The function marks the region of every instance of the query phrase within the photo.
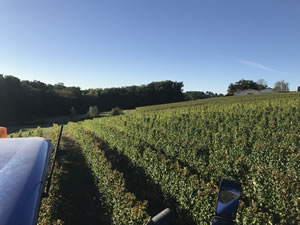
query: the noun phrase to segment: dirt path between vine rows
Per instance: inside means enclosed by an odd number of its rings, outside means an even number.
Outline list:
[[[65,225],[85,225],[87,224],[92,225],[109,224],[109,219],[105,215],[105,211],[102,207],[99,201],[99,194],[97,190],[91,170],[88,167],[78,145],[67,132],[62,137],[57,163],[57,164],[61,170],[61,174],[58,181],[60,198],[55,207],[56,217],[62,220]]]
[[[59,197],[55,200],[56,204],[52,210],[53,214],[52,218],[55,222],[58,219],[62,221],[64,225],[104,225],[111,224],[111,216],[101,205],[99,201],[100,197],[95,182],[93,175],[86,162],[79,145],[74,140],[70,134],[64,132],[61,142],[57,162],[57,166],[59,169],[59,174],[55,182],[57,186],[58,195]],[[154,216],[167,206],[163,203],[159,188],[154,185],[139,171],[132,171],[132,168],[128,167],[129,163],[125,156],[118,155],[118,153],[110,149],[110,155],[106,155],[112,164],[113,168],[123,173],[128,182],[127,184],[130,191],[136,195],[142,202],[146,196],[148,198],[150,209],[148,213]],[[190,222],[183,221],[189,218],[179,218],[177,214],[172,214],[171,224],[175,225],[179,224],[183,225],[188,224],[194,224],[192,221],[186,220]],[[115,157],[119,158],[118,164],[111,159]],[[137,174],[142,179],[136,179]],[[107,145],[104,149],[109,148]],[[135,189],[134,186],[140,187]],[[127,164],[127,168],[123,166]]]

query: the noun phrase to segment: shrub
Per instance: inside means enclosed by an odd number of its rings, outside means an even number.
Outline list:
[[[123,109],[122,111],[119,107],[115,107],[114,109],[113,107],[110,113],[111,116],[114,116],[123,114]]]
[[[97,116],[99,112],[99,111],[97,106],[90,106],[88,111],[86,115],[88,116],[86,117],[92,118]]]

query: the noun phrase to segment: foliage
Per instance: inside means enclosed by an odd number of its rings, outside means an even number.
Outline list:
[[[248,89],[261,90],[267,88],[267,85],[263,83],[262,85],[261,82],[257,83],[251,80],[243,80],[243,79],[239,81],[233,84],[233,83],[230,84],[228,88],[228,95],[233,95],[235,92]]]
[[[165,104],[149,106],[140,107],[136,108],[137,113],[138,112],[143,112],[161,110],[170,109],[174,109],[184,107],[195,107],[209,105],[230,104],[234,104],[252,102],[256,101],[257,102],[278,99],[294,98],[298,98],[300,97],[300,93],[297,93],[291,92],[289,93],[277,93],[260,95],[238,96],[224,97],[205,99],[196,100],[190,101],[180,102]]]
[[[98,190],[102,197],[100,200],[110,211],[112,215],[112,224],[119,225],[134,224],[138,225],[147,223],[150,219],[146,212],[147,203],[146,201],[142,202],[137,201],[135,196],[127,191],[123,174],[116,170],[113,170],[110,162],[106,158],[104,153],[99,147],[92,135],[79,126],[74,123],[69,123],[68,128],[74,136],[76,140],[80,145],[83,151],[85,157],[97,181]]]
[[[110,113],[111,116],[121,115],[124,114],[123,112],[120,108],[116,107],[112,109]]]
[[[219,94],[207,91],[208,92],[194,91],[188,91],[184,93],[185,97],[185,100],[192,100],[203,99],[215,97],[222,97],[223,95],[224,94]]]
[[[114,149],[122,156],[127,157],[133,167],[141,168],[150,180],[161,189],[166,205],[172,205],[177,214],[189,224],[209,224],[214,213],[218,187],[221,178],[228,177],[240,181],[243,186],[242,197],[237,217],[237,224],[297,224],[300,219],[299,204],[300,183],[299,179],[300,163],[299,153],[300,145],[300,127],[298,122],[300,118],[300,93],[285,93],[279,94],[252,96],[245,96],[218,98],[148,107],[140,109],[137,113],[129,116],[125,115],[114,117],[100,118],[77,123],[69,123],[68,127],[80,145],[91,169],[93,170],[101,196],[101,200],[111,213],[112,224],[145,224],[149,219],[147,212],[147,198],[139,202],[135,196],[127,190],[126,185],[127,181],[121,172],[114,170],[99,144],[99,139],[96,140],[95,135],[109,144],[110,149]],[[59,176],[60,171],[56,167],[50,197],[43,200],[40,213],[39,224],[64,224],[55,217],[55,203],[59,197],[58,192],[59,186],[55,185],[55,176]],[[21,132],[15,136],[42,135],[42,128],[28,132]],[[51,140],[55,143],[59,128],[56,124],[53,129],[53,136]]]
[[[168,103],[171,102],[184,101],[184,96],[182,90],[183,86],[182,82],[167,81],[153,82],[147,85],[116,88],[96,89],[82,90],[78,87],[66,87],[62,82],[54,85],[46,84],[39,81],[23,81],[13,76],[4,76],[0,74],[0,100],[1,104],[0,117],[0,124],[5,125],[21,125],[37,119],[41,119],[66,115],[70,115],[70,109],[72,109],[71,113],[85,114],[91,105],[96,105],[104,111],[108,111],[115,107],[119,107],[125,109],[131,109],[140,106]]]
[[[243,194],[237,217],[237,224],[296,224],[300,220],[298,202],[300,190],[299,182],[300,160],[299,156],[300,142],[300,127],[298,122],[300,117],[300,101],[299,94],[278,94],[255,97],[249,96],[211,99],[213,103],[209,103],[165,110],[142,112],[130,116],[110,117],[81,122],[76,125],[77,129],[86,130],[93,133],[130,160],[132,164],[142,168],[155,184],[159,185],[167,203],[175,200],[177,213],[188,220],[190,218],[197,224],[208,224],[213,216],[219,183],[222,178],[227,177],[240,181],[243,186]]]
[[[92,118],[96,117],[99,113],[98,107],[96,106],[90,106],[88,111],[86,115],[87,115],[88,118]]]
[[[37,225],[53,224],[54,225],[63,225],[64,221],[58,218],[57,217],[57,213],[58,214],[56,206],[58,201],[59,201],[60,196],[59,185],[59,179],[62,175],[63,172],[59,165],[56,163],[53,174],[51,187],[49,192],[49,196],[47,198],[43,198],[42,201],[40,208],[39,216]],[[58,124],[53,124],[51,135],[51,139],[50,140],[53,145],[56,146],[58,138],[60,127]],[[52,155],[51,162],[49,163],[52,163],[53,157]]]
[[[280,80],[282,81],[277,81],[274,85],[274,89],[277,91],[281,92],[285,92],[289,91],[289,83],[284,81],[285,80]]]
[[[13,133],[8,136],[11,138],[28,137],[43,137],[43,130],[39,125],[38,127],[34,129],[30,129],[29,131],[25,132],[21,130],[20,129],[17,133]]]

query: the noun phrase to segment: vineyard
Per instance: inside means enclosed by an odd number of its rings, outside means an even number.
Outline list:
[[[299,98],[299,93],[292,92],[288,92],[286,93],[274,93],[270,95],[269,94],[259,95],[237,96],[225,97],[211,98],[195,100],[165,104],[157,105],[153,105],[141,107],[137,107],[137,111],[140,112],[144,112],[156,110],[170,109],[174,108],[187,107],[191,107],[198,106],[222,104],[245,103],[249,102],[250,103],[256,101],[262,101],[278,99],[297,98],[297,95]]]
[[[190,225],[210,224],[214,214],[219,184],[222,178],[230,178],[241,182],[243,190],[236,220],[237,224],[299,224],[300,220],[299,204],[300,183],[299,179],[300,165],[300,95],[296,93],[285,94],[221,98],[138,108],[136,114],[102,118],[67,124],[67,131],[80,146],[85,159],[95,179],[100,201],[110,219],[110,224],[120,225],[131,224],[147,224],[150,218],[168,206],[175,212],[173,224]]]
[[[241,181],[243,188],[243,192],[237,218],[237,224],[297,224],[299,220],[299,199],[300,187],[299,183],[300,159],[299,151],[300,145],[300,94],[283,95],[277,98],[269,95],[261,97],[244,97],[243,101],[235,101],[231,102],[218,100],[218,104],[208,104],[182,107],[170,109],[165,104],[165,109],[159,110],[138,111],[135,115],[95,119],[77,123],[71,123],[67,126],[74,137],[80,144],[89,163],[98,181],[99,192],[103,195],[102,201],[106,203],[113,213],[113,224],[142,224],[155,209],[151,197],[155,198],[156,193],[161,194],[163,203],[175,210],[182,224],[209,224],[214,212],[218,188],[221,179],[225,177]],[[146,179],[159,188],[153,189],[152,196],[147,192],[148,188],[132,180],[126,179],[126,170],[119,170],[111,165],[125,156],[127,165],[123,166],[137,171],[135,179]],[[137,199],[134,193],[136,189],[145,190]],[[138,176],[138,171],[142,171],[143,177]],[[136,188],[129,188],[132,181]]]

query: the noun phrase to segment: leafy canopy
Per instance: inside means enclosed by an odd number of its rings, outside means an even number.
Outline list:
[[[261,82],[255,82],[251,80],[245,80],[243,79],[233,84],[232,82],[228,87],[228,95],[233,95],[235,92],[245,90],[247,89],[260,90],[267,88],[267,85],[263,83],[261,85]]]

